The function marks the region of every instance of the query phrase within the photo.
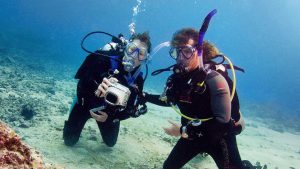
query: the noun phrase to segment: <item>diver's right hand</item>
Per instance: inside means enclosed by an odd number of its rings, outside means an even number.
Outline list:
[[[171,135],[169,136],[179,137],[181,135],[180,130],[181,125],[174,122],[170,120],[167,121],[172,125],[169,127],[163,127],[164,130],[166,134]]]
[[[98,87],[96,91],[95,90],[95,95],[98,97],[104,97],[109,86],[111,86],[112,83],[115,83],[119,81],[116,78],[112,77],[108,78],[110,79],[104,78],[103,80],[99,86]]]

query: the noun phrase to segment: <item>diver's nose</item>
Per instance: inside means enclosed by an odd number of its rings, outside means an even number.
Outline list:
[[[184,59],[183,55],[181,54],[183,53],[179,53],[178,57],[177,58],[177,62],[182,62]]]

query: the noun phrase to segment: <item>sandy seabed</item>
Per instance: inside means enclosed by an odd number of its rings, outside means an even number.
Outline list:
[[[96,124],[94,120],[90,119],[87,123],[81,135],[79,142],[73,147],[68,147],[63,144],[62,133],[64,121],[68,118],[68,113],[75,93],[76,85],[76,81],[72,79],[75,70],[69,68],[55,63],[47,62],[47,66],[42,66],[38,63],[46,62],[37,60],[33,63],[20,57],[20,53],[12,55],[6,55],[2,54],[0,58],[0,105],[2,108],[0,111],[0,119],[11,126],[24,142],[42,154],[42,157],[46,168],[90,169],[88,168],[109,169],[157,169],[162,168],[162,165],[175,143],[177,139],[169,136],[164,133],[162,127],[169,127],[168,119],[179,122],[179,116],[171,109],[148,104],[148,113],[138,118],[129,119],[121,122],[120,132],[117,144],[112,148],[107,147],[102,141]],[[300,134],[296,132],[271,130],[269,125],[256,119],[246,117],[246,130],[241,134],[237,136],[240,153],[243,159],[247,159],[253,163],[259,162],[262,165],[266,164],[268,168],[291,169],[300,167]],[[199,155],[183,168],[188,169],[216,168],[215,164],[209,156],[204,158]],[[27,119],[21,114],[26,110],[30,110],[34,113],[31,118]],[[246,110],[247,113],[256,110]]]

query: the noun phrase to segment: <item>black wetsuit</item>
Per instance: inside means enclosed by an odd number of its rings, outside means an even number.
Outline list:
[[[189,127],[189,133],[195,133],[188,136],[190,139],[180,138],[168,157],[164,164],[164,169],[175,169],[183,167],[186,163],[198,154],[205,152],[211,155],[219,168],[242,168],[241,159],[237,148],[235,135],[232,129],[231,131],[232,124],[230,119],[231,115],[231,108],[230,93],[228,85],[224,77],[215,71],[211,71],[207,74],[203,69],[198,69],[184,76],[181,76],[174,74],[169,77],[166,86],[170,87],[166,94],[168,102],[163,102],[159,100],[159,96],[147,94],[146,99],[147,101],[158,105],[169,106],[171,102],[177,105],[181,112],[182,113],[190,117],[200,119],[213,118],[196,127]],[[194,77],[200,77],[199,82],[205,82],[201,88],[197,89],[192,85]],[[190,121],[182,117],[181,120],[182,126],[186,126]]]
[[[136,110],[135,103],[138,93],[142,91],[144,82],[143,78],[141,74],[138,75],[131,87],[124,76],[128,76],[128,73],[124,71],[122,64],[118,62],[110,60],[109,58],[98,55],[92,54],[88,56],[79,69],[75,77],[75,78],[79,80],[77,87],[77,101],[72,109],[68,119],[65,123],[63,134],[64,141],[66,145],[71,146],[77,143],[83,128],[86,122],[91,116],[89,110],[93,108],[99,107],[105,103],[104,99],[96,97],[94,93],[104,78],[109,76],[109,72],[112,73],[112,64],[116,64],[115,68],[116,68],[121,72],[113,77],[118,79],[121,84],[128,87],[131,92],[127,105],[126,109],[121,111],[116,110],[115,107],[107,106],[106,109],[102,110],[108,114],[108,119],[104,122],[97,122],[102,138],[104,142],[107,146],[111,147],[115,145],[118,137],[120,121],[128,118],[133,117]],[[120,59],[123,57],[123,53],[115,53]],[[112,53],[108,52],[106,54],[112,55]]]

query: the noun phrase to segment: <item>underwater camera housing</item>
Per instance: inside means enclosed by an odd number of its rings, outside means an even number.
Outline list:
[[[104,97],[106,103],[107,103],[113,106],[119,106],[125,108],[127,106],[127,102],[131,93],[129,89],[130,88],[128,88],[124,86],[119,83],[112,83],[111,86],[109,86]]]

